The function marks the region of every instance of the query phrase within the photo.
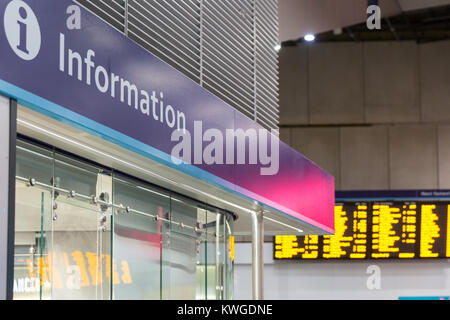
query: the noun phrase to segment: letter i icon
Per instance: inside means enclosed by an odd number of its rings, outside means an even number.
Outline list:
[[[19,44],[16,48],[29,55],[29,51],[27,49],[27,24],[25,23],[27,16],[27,12],[25,8],[21,7],[19,10],[19,14],[21,19],[23,19],[22,21],[18,20],[19,27],[20,31],[19,36],[20,36],[19,40]]]
[[[35,14],[30,6],[25,2],[21,0],[14,0],[9,2],[5,10],[3,20],[6,37],[11,48],[18,57],[24,60],[30,61],[37,57],[41,47],[41,33],[39,23]]]

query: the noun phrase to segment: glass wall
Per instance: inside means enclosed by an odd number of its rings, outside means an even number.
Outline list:
[[[233,217],[230,213],[223,211],[133,178],[36,144],[19,140],[17,146],[14,299],[84,299],[89,300],[126,299],[232,299],[232,261],[230,253],[232,233]]]

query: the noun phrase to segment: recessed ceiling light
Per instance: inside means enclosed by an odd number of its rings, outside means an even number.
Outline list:
[[[304,40],[310,42],[314,41],[315,39],[315,35],[311,34],[308,34],[304,36]]]

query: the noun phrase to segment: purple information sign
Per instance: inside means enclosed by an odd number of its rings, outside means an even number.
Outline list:
[[[23,105],[165,164],[176,168],[195,177],[303,221],[326,232],[334,233],[334,178],[285,144],[279,141],[279,161],[276,166],[276,174],[262,175],[262,168],[268,169],[269,165],[258,164],[239,164],[216,161],[213,165],[195,161],[196,147],[201,151],[209,145],[201,137],[210,129],[226,138],[226,130],[255,129],[257,133],[261,127],[194,82],[141,47],[91,13],[69,0],[10,1],[0,0],[0,92],[17,99]],[[172,134],[178,129],[192,134],[192,162],[175,165],[170,156],[180,140],[173,141]],[[247,145],[246,155],[249,159],[250,149]],[[200,143],[196,143],[200,131]],[[201,132],[196,124],[201,123]],[[224,144],[224,153],[229,152]]]

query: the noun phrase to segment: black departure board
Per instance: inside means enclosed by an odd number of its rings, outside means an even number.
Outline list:
[[[392,202],[344,202],[335,204],[335,234],[326,236],[276,236],[274,240],[274,258],[278,260],[298,259],[307,260],[352,259],[417,259],[450,258],[450,202],[435,201],[421,201],[415,202],[396,201]]]

